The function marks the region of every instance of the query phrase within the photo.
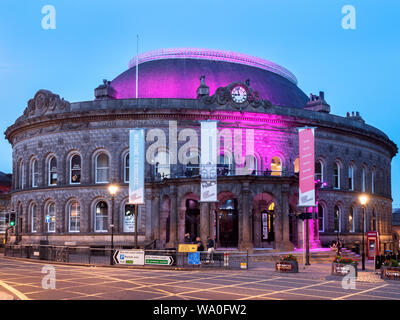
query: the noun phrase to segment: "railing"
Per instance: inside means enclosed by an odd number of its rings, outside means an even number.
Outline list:
[[[79,246],[59,246],[31,244],[33,245],[6,245],[4,249],[4,256],[50,261],[69,263],[96,265],[110,265],[113,257],[116,251],[125,250],[130,249],[117,248],[113,250],[109,248],[99,248]],[[142,249],[144,256],[153,256],[166,258],[171,257],[172,263],[164,266],[184,268],[220,268],[233,269],[248,268],[248,252],[224,252],[216,251],[213,253],[203,252],[199,252],[199,264],[191,264],[189,260],[189,253],[178,252],[174,249]]]

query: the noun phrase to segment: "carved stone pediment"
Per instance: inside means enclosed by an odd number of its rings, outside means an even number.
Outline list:
[[[199,97],[200,101],[207,105],[225,106],[230,109],[242,110],[254,108],[255,109],[262,107],[265,109],[269,108],[272,105],[270,101],[262,99],[259,95],[259,93],[251,88],[249,79],[244,82],[236,82],[232,83],[225,87],[219,87],[211,97],[207,95]],[[235,102],[232,95],[232,90],[238,86],[242,87],[246,93],[246,99],[241,103]]]
[[[70,111],[70,103],[62,98],[62,99],[57,95],[47,90],[40,90],[35,94],[34,98],[29,100],[27,108],[25,109],[23,117],[24,119],[29,118],[45,115],[45,114],[58,113],[61,111]]]

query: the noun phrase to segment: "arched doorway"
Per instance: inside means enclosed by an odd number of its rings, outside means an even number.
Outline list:
[[[272,202],[261,212],[262,222],[262,239],[270,244],[271,243],[275,240],[275,231],[274,227],[275,217],[275,206],[274,202]]]
[[[275,204],[273,196],[267,193],[258,193],[253,199],[253,239],[254,247],[259,248],[273,248],[275,239]]]
[[[238,246],[238,234],[239,236],[238,227],[238,202],[236,198],[228,198],[220,201],[218,208],[216,212],[217,216],[217,227],[216,229],[217,233],[216,237],[218,246],[228,248],[234,248]]]
[[[185,224],[185,234],[189,233],[193,241],[198,237],[200,236],[200,212],[199,203],[197,200],[191,199],[187,199],[185,205],[186,205]]]

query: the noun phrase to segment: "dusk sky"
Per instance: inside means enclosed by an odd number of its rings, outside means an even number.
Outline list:
[[[395,144],[400,144],[400,109],[398,103],[400,64],[400,2],[396,0],[345,0],[299,0],[221,1],[217,0],[187,1],[176,1],[88,0],[84,1],[64,0],[0,0],[0,95],[1,109],[0,126],[3,133],[23,113],[28,101],[40,89],[47,89],[72,102],[94,99],[93,90],[105,79],[111,80],[128,68],[128,63],[136,54],[136,37],[139,33],[139,52],[162,48],[187,47],[220,49],[257,56],[280,64],[295,74],[300,88],[308,95],[323,91],[333,114],[345,116],[347,112],[358,111],[367,123],[385,132]],[[400,207],[400,157],[396,156],[392,163],[392,184],[393,206]],[[9,174],[12,170],[12,146],[4,139],[0,139],[0,170]],[[46,30],[42,29],[42,7],[51,4],[56,10],[56,30]],[[342,8],[345,4],[353,6],[356,11],[356,29],[343,29],[342,24]]]

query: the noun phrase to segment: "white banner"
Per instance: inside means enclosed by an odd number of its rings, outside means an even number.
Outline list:
[[[144,204],[144,170],[145,148],[145,136],[144,129],[134,129],[130,130],[129,159],[129,204]]]
[[[201,193],[200,202],[217,202],[217,133],[217,121],[212,121],[201,121],[201,158],[200,163],[201,185]]]

